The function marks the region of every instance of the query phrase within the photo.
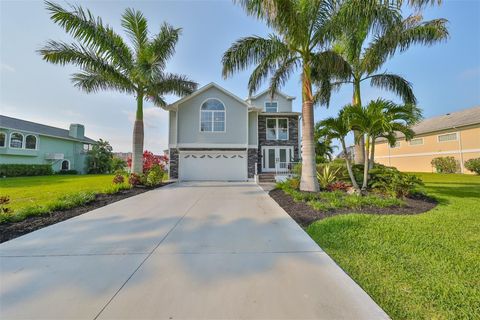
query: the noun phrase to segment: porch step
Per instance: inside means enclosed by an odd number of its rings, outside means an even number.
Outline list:
[[[273,173],[260,173],[258,179],[259,177],[259,182],[276,182],[275,178],[275,174]]]

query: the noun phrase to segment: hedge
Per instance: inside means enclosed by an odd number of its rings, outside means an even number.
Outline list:
[[[54,173],[50,164],[45,164],[0,164],[0,177],[7,177],[30,176],[51,175]]]

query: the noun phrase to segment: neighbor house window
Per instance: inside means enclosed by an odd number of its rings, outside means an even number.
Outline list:
[[[266,120],[266,134],[267,140],[288,140],[288,119],[283,118],[279,118],[273,119],[271,118]]]
[[[36,149],[37,147],[37,140],[36,136],[32,135],[27,135],[25,141],[25,148],[28,149]]]
[[[438,142],[442,142],[453,141],[457,140],[457,133],[448,133],[450,134],[446,134],[438,135]]]
[[[409,144],[413,146],[414,145],[423,145],[423,138],[416,138],[411,140],[410,140]]]
[[[23,148],[23,135],[20,133],[12,133],[10,136],[10,147],[13,148]]]
[[[61,170],[69,170],[70,168],[70,162],[67,160],[63,160],[61,164]]]
[[[202,132],[225,132],[225,106],[220,100],[216,99],[209,99],[203,103],[201,107],[201,123],[200,128]]]
[[[400,141],[396,141],[394,145],[389,147],[393,149],[394,148],[400,148],[401,144]]]
[[[0,132],[0,147],[5,147],[6,145],[6,134],[4,132]]]
[[[265,102],[265,112],[277,113],[276,112],[278,111],[277,102]]]

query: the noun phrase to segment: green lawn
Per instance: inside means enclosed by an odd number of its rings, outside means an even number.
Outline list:
[[[440,200],[440,204],[430,212],[413,216],[385,216],[353,214],[335,217],[316,222],[309,226],[307,231],[311,236],[353,279],[358,282],[393,319],[480,319],[480,177],[467,175],[425,174],[417,174],[425,181],[427,192]]]
[[[79,192],[100,192],[112,185],[113,175],[53,175],[51,176],[27,177],[4,178],[0,180],[0,195],[8,195],[10,198],[10,208],[16,211],[27,207],[44,205],[60,198],[64,196]]]

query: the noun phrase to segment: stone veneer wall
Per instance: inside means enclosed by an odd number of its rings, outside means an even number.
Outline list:
[[[258,149],[256,148],[249,148],[248,151],[248,178],[253,178],[255,174],[255,165],[257,164],[258,160]]]
[[[259,144],[257,160],[258,162],[258,172],[261,172],[262,151],[261,148],[263,146],[294,146],[294,161],[298,161],[299,157],[298,129],[299,119],[298,115],[284,116],[283,115],[275,116],[269,115],[267,116],[259,114],[258,119],[258,140]],[[289,134],[288,140],[266,140],[266,118],[288,118]]]
[[[179,157],[178,149],[171,149],[173,148],[169,149],[169,175],[170,179],[178,179],[178,167],[179,161],[178,163]]]

